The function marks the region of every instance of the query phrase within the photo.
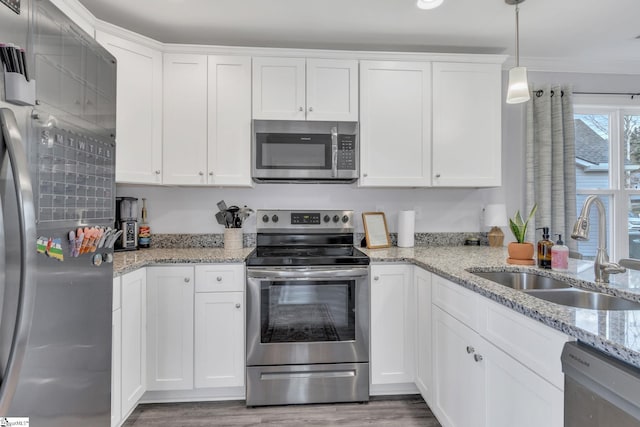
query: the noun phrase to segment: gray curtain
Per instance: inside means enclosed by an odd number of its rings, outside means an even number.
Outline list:
[[[527,232],[527,241],[535,242],[541,238],[541,230],[534,234],[537,227],[549,227],[554,243],[557,238],[554,234],[561,234],[566,245],[574,252],[578,245],[569,236],[577,216],[576,211],[575,141],[572,92],[571,87],[556,85],[532,85],[531,99],[527,104],[526,170],[527,178],[527,198],[526,215],[533,205],[537,203],[537,212]]]

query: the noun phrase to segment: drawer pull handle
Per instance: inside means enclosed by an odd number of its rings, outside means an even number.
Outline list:
[[[379,276],[374,276],[374,280],[377,281],[379,280]]]
[[[466,352],[469,354],[471,354],[475,352],[475,349],[471,346],[467,346],[466,348]]]
[[[241,306],[241,304],[240,303],[236,303],[235,306],[238,310]]]
[[[483,356],[479,354],[474,354],[474,360],[477,362],[481,362],[483,360]]]
[[[223,278],[221,277],[223,276],[217,276],[216,280],[219,282],[221,282]]]
[[[185,277],[184,280],[185,283],[189,283],[190,282],[190,278],[189,277]]]

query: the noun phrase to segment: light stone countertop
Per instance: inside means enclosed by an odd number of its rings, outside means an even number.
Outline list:
[[[624,274],[610,275],[611,283],[607,286],[594,284],[593,262],[569,259],[569,272],[563,273],[531,267],[515,266],[506,263],[507,253],[506,248],[492,248],[485,246],[430,246],[412,248],[360,249],[370,257],[372,262],[405,262],[419,266],[551,327],[586,343],[604,352],[640,368],[640,311],[601,311],[576,308],[554,304],[477,276],[466,270],[515,271],[533,270],[539,274],[562,278],[575,286],[621,296],[640,302],[640,271],[629,271]],[[114,257],[114,275],[118,276],[145,266],[163,264],[198,263],[242,263],[254,248],[249,247],[233,251],[215,248],[146,249],[137,251],[116,253]]]
[[[578,287],[600,291],[634,300],[640,301],[640,271],[629,270],[626,274],[610,275],[611,284],[607,285],[596,285],[594,281],[593,262],[570,259],[569,272],[561,273],[535,267],[514,266],[506,263],[507,253],[506,248],[458,246],[456,247],[430,247],[371,249],[361,249],[370,257],[372,262],[410,262],[454,282],[588,344],[606,353],[636,366],[640,368],[640,311],[603,311],[575,308],[551,303],[472,274],[466,269],[490,271],[520,271],[533,270],[538,274],[561,278]]]
[[[166,264],[195,263],[244,263],[245,259],[254,249],[250,247],[236,250],[226,250],[223,248],[185,248],[163,249],[143,249],[135,251],[117,252],[114,255],[114,276],[118,276],[149,265]]]

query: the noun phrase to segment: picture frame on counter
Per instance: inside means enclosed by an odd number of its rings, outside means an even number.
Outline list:
[[[362,215],[365,234],[366,247],[371,249],[380,248],[386,248],[391,246],[391,241],[388,230],[385,214],[382,212],[363,212]]]

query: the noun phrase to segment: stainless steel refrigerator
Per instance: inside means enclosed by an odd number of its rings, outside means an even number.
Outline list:
[[[111,365],[112,250],[94,233],[114,225],[116,66],[115,59],[47,0],[1,0],[0,5],[0,43],[17,45],[25,49],[23,61],[26,65],[0,75],[0,309],[0,417],[28,417],[31,426],[108,426],[110,422]]]

